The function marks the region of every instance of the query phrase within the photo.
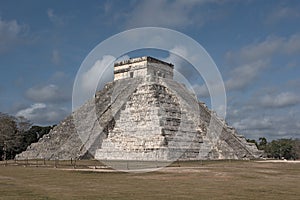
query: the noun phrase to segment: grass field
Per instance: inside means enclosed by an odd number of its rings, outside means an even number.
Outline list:
[[[182,199],[281,199],[300,199],[300,163],[260,163],[252,161],[207,161],[205,162],[188,162],[176,164],[172,167],[168,167],[158,171],[146,173],[101,172],[74,170],[71,167],[57,168],[47,166],[41,167],[18,165],[0,165],[0,199],[105,199]]]

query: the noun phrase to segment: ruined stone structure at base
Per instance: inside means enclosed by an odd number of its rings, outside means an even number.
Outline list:
[[[213,112],[206,107],[204,103],[200,102],[184,85],[173,80],[173,65],[150,57],[141,57],[115,63],[114,68],[114,81],[107,84],[102,90],[97,92],[94,99],[90,100],[64,120],[49,133],[35,143],[28,147],[26,151],[18,155],[18,159],[36,158],[57,159],[84,158],[95,158],[101,160],[143,160],[147,161],[160,160],[178,160],[229,159],[250,159],[259,158],[261,154],[254,144],[250,143],[232,127],[229,126]],[[92,113],[96,113],[96,119]]]

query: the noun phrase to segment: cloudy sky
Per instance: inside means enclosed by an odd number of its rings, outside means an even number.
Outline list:
[[[227,0],[155,1],[120,0],[110,1],[101,0],[95,1],[44,1],[34,0],[18,1],[0,1],[0,111],[14,115],[23,115],[36,124],[45,125],[57,123],[71,112],[72,106],[72,93],[73,83],[80,65],[91,50],[102,41],[117,33],[133,28],[151,26],[169,28],[184,33],[198,42],[204,47],[216,63],[224,81],[227,97],[227,113],[226,120],[248,138],[257,139],[262,136],[270,139],[300,137],[300,34],[300,1],[294,1]],[[209,97],[203,81],[196,82],[192,83],[201,95],[200,100],[205,101],[209,106]],[[171,55],[166,55],[162,52],[148,52],[150,55],[168,59]],[[100,66],[106,60],[98,60],[95,65]],[[88,79],[93,82],[93,76]],[[112,77],[107,77],[108,82]],[[94,74],[92,70],[88,73]]]

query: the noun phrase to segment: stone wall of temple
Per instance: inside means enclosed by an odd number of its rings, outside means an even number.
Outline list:
[[[143,77],[151,75],[152,76],[156,76],[165,78],[169,79],[173,79],[173,65],[158,60],[151,57],[142,57],[140,58],[136,58],[125,61],[120,62],[115,64],[114,67],[114,81],[122,79],[130,78]]]

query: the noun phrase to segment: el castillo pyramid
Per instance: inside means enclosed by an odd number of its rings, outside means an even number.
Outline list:
[[[199,101],[184,85],[173,80],[174,65],[151,57],[139,57],[119,62],[114,64],[114,81],[106,84],[104,88],[96,93],[94,98],[87,102],[60,123],[36,143],[31,144],[26,151],[18,155],[17,159],[34,159],[38,158],[51,159],[75,159],[94,158],[101,160],[177,160],[230,159],[252,159],[260,157],[261,153],[254,144],[250,143],[232,127],[229,126],[212,111],[207,108],[205,104]],[[82,123],[74,125],[74,118]],[[91,115],[95,108],[96,118]]]

